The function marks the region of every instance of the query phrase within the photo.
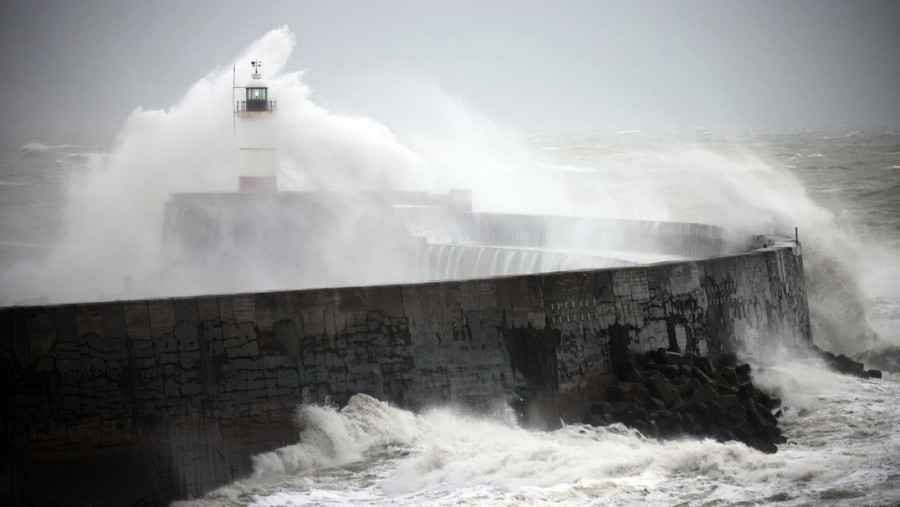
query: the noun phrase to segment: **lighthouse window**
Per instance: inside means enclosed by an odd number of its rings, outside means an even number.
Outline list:
[[[267,88],[247,88],[247,100],[267,100]]]

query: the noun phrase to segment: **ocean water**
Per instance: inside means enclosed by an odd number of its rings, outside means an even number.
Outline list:
[[[802,357],[783,357],[754,369],[755,382],[782,395],[786,409],[781,422],[788,440],[775,455],[762,454],[741,444],[692,439],[657,441],[618,424],[606,427],[570,425],[548,433],[520,428],[509,411],[474,416],[445,406],[414,414],[359,394],[345,407],[298,406],[298,443],[254,457],[254,474],[182,505],[224,506],[479,505],[704,505],[900,505],[900,380],[890,373],[881,380],[862,380],[836,374],[817,361]],[[764,163],[790,172],[802,183],[798,188],[829,217],[830,234],[867,255],[847,257],[821,248],[833,245],[818,237],[805,253],[810,265],[821,257],[839,256],[859,290],[837,293],[837,300],[853,297],[865,310],[866,323],[878,332],[881,340],[896,343],[900,326],[900,299],[895,291],[896,264],[891,264],[900,243],[900,136],[888,131],[871,134],[852,132],[839,135],[812,133],[738,141],[705,141],[704,151],[752,153]],[[604,162],[619,161],[619,170],[660,149],[659,145],[596,142],[587,137],[552,144],[546,166],[582,174],[603,170]],[[830,271],[812,270],[807,276],[824,276]],[[547,138],[535,142],[546,148]]]

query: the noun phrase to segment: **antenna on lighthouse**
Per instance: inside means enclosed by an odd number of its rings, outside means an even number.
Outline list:
[[[250,62],[253,67],[254,71],[252,75],[253,80],[254,79],[261,79],[261,76],[260,69],[263,63],[259,60],[255,60]]]

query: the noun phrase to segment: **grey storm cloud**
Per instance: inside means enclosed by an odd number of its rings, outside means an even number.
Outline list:
[[[338,107],[367,92],[355,86],[363,76],[390,71],[426,77],[496,121],[522,129],[741,128],[784,130],[812,128],[896,126],[900,121],[900,1],[696,2],[499,1],[483,2],[318,1],[314,2],[6,1],[2,7],[2,87],[3,145],[14,146],[33,140],[109,145],[128,113],[137,107],[162,108],[174,103],[192,83],[272,27],[287,25],[297,34],[299,47],[288,67],[309,69],[306,77],[320,102]]]

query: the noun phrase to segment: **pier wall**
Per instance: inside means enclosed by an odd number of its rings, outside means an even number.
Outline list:
[[[0,309],[0,339],[7,405],[7,453],[3,497],[8,505],[161,505],[173,499],[196,496],[251,472],[250,455],[297,441],[295,410],[300,403],[341,403],[360,391],[413,409],[449,401],[484,407],[523,392],[553,393],[573,388],[585,375],[608,371],[617,350],[666,348],[706,355],[809,342],[810,332],[802,260],[795,248],[783,246],[699,261],[419,284],[310,290]]]

